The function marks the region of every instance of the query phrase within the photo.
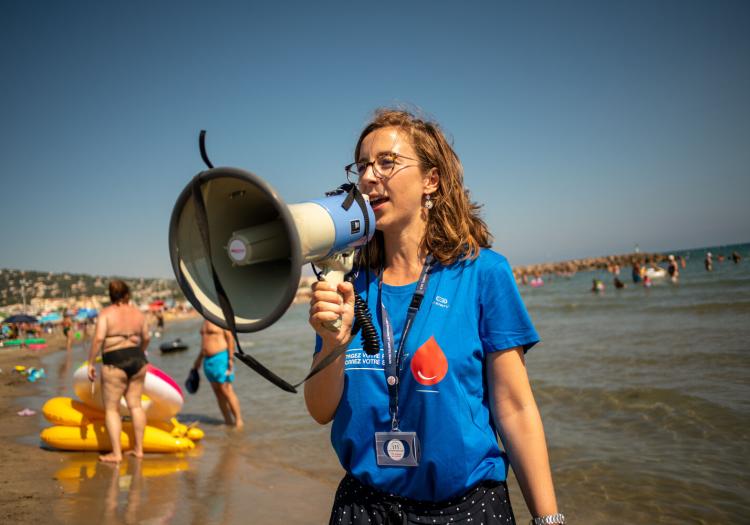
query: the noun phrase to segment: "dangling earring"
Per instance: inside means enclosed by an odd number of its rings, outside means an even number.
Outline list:
[[[428,210],[429,210],[433,209],[434,203],[431,199],[431,195],[426,193],[425,197],[424,208]]]

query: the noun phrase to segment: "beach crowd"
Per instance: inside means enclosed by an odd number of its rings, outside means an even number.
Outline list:
[[[62,335],[66,341],[68,350],[75,341],[88,341],[92,336],[100,310],[95,308],[78,308],[59,311],[42,311],[31,314],[26,312],[19,313],[3,317],[0,326],[0,345],[15,341],[20,341],[19,346],[24,346],[25,339],[40,339],[51,336]],[[187,316],[195,315],[191,308],[186,304],[177,304],[173,301],[155,300],[137,307],[144,313],[151,331],[158,332],[163,331],[165,318],[169,319]]]
[[[679,284],[681,271],[686,268],[690,259],[690,255],[653,253],[645,254],[637,252],[630,254],[580,259],[569,261],[515,267],[513,271],[517,284],[537,288],[554,281],[552,277],[570,279],[579,272],[603,270],[611,275],[613,288],[622,289],[628,286],[621,276],[624,268],[630,268],[630,279],[634,285],[649,287],[653,286],[655,280],[667,280],[673,284]],[[726,261],[730,261],[736,265],[741,263],[743,255],[735,249],[726,254],[719,253],[715,255],[710,251],[705,251],[702,263],[705,271],[712,272],[715,264],[722,264]],[[603,292],[607,286],[603,278],[593,277],[591,292]]]

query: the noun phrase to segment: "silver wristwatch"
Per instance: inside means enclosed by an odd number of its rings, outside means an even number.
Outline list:
[[[561,513],[557,513],[557,514],[538,517],[533,518],[530,523],[530,525],[565,525],[565,516]]]

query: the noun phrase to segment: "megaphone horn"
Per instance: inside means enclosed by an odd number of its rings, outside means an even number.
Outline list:
[[[171,263],[178,283],[186,297],[201,315],[220,326],[231,328],[224,315],[214,276],[218,277],[234,312],[234,326],[238,332],[253,332],[268,327],[281,317],[292,302],[298,289],[302,265],[307,262],[323,261],[335,254],[352,250],[368,241],[374,233],[375,215],[366,200],[351,187],[328,195],[324,198],[288,205],[266,181],[248,171],[223,167],[200,172],[178,197],[170,221],[169,242]],[[200,200],[205,208],[205,213],[195,207]],[[199,191],[202,199],[194,199],[193,191]],[[205,224],[198,220],[205,214]]]

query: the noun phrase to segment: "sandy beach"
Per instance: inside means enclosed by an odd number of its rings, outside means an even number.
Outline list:
[[[36,352],[18,348],[0,348],[0,412],[4,423],[0,429],[0,523],[140,523],[144,522],[235,523],[298,523],[316,524],[326,522],[335,489],[332,483],[265,460],[264,450],[233,446],[233,430],[208,422],[204,443],[188,455],[149,454],[142,462],[130,459],[115,467],[98,463],[96,453],[55,451],[42,448],[38,436],[41,429],[49,425],[40,412],[45,400],[53,395],[72,395],[72,392],[57,392],[65,384],[53,385],[56,372],[52,367],[47,370],[48,380],[32,383],[13,371],[15,366],[37,367],[64,359],[64,342],[60,336],[48,338],[49,348]],[[84,344],[73,348],[75,363],[81,361],[85,350]],[[25,407],[35,410],[37,415],[22,418],[16,414]]]
[[[46,452],[30,439],[39,433],[39,416],[24,417],[18,416],[17,412],[27,407],[26,399],[39,391],[38,387],[27,381],[25,377],[12,371],[15,365],[30,367],[40,367],[41,354],[54,351],[50,349],[35,352],[18,348],[0,348],[0,415],[3,423],[0,427],[0,466],[0,523],[38,523],[49,519],[49,502],[60,495],[61,489],[53,478],[55,468],[59,463],[59,459]]]

